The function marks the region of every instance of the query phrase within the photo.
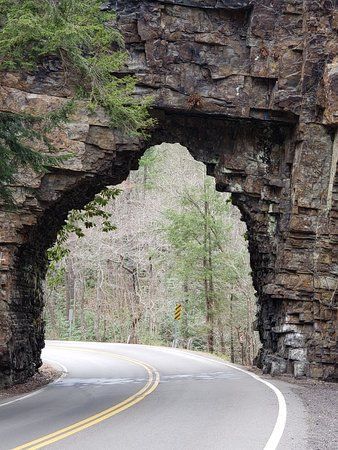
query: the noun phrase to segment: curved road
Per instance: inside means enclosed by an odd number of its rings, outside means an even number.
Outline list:
[[[226,449],[304,449],[305,423],[302,407],[287,383],[279,382],[268,382],[217,359],[179,350],[138,345],[62,342],[47,342],[42,358],[63,366],[67,372],[58,381],[35,393],[13,400],[0,403],[0,449],[50,448],[55,449],[119,449],[123,450]]]

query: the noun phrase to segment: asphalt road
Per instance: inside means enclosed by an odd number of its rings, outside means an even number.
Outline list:
[[[302,406],[286,383],[267,381],[225,363],[220,360],[179,350],[138,345],[64,342],[48,342],[43,354],[44,359],[60,364],[66,372],[62,378],[42,390],[20,399],[0,403],[0,450],[29,448],[74,449],[160,450],[189,449],[251,449],[305,449],[306,426]]]

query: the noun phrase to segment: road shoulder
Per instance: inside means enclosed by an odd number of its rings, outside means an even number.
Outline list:
[[[288,428],[289,432],[283,438],[282,443],[288,441],[288,447],[282,445],[278,450],[289,450],[297,447],[292,447],[292,434],[302,434],[302,438],[305,450],[336,450],[338,447],[338,422],[337,418],[338,404],[338,383],[331,382],[301,379],[297,379],[287,376],[273,377],[269,375],[262,375],[261,371],[255,367],[251,367],[246,369],[251,371],[274,384],[282,391],[285,396],[287,404],[292,403],[292,407],[288,408],[288,412],[293,412],[292,417],[288,417]]]
[[[283,394],[285,398],[287,406],[287,419],[286,428],[277,450],[295,450],[301,448],[308,450],[336,450],[338,447],[338,422],[337,418],[338,404],[338,384],[329,382],[309,380],[300,380],[292,378],[288,376],[274,377],[262,374],[261,370],[256,367],[249,367],[237,365],[238,367],[246,370],[275,385]],[[225,360],[217,356],[202,352],[195,352],[216,360]]]
[[[53,365],[49,363],[44,363],[37,373],[30,379],[26,383],[18,384],[9,388],[0,389],[0,405],[16,400],[18,400],[22,397],[26,397],[26,395],[33,393],[43,388],[54,381],[58,379],[63,373],[60,368]]]
[[[301,399],[306,414],[307,430],[307,450],[334,450],[338,448],[338,422],[337,418],[338,404],[338,383],[293,380],[288,382],[292,391]]]

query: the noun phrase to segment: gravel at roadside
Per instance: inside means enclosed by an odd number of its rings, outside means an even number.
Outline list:
[[[288,384],[293,393],[299,397],[304,407],[306,424],[307,424],[306,443],[306,447],[298,450],[338,450],[338,383],[319,381],[294,379],[288,376],[272,377],[269,375],[262,375],[262,371],[255,367],[243,367],[250,372],[252,372],[271,382],[279,380]],[[214,357],[214,355],[204,354],[205,356]]]
[[[288,384],[293,392],[300,398],[305,410],[305,416],[307,424],[307,444],[306,448],[298,450],[338,450],[338,383],[320,381],[295,379],[289,376],[272,377],[268,375],[262,375],[261,371],[255,367],[246,367],[246,369],[254,373],[269,381],[280,380]]]
[[[37,374],[34,375],[30,380],[25,383],[16,385],[10,388],[6,389],[0,389],[0,404],[5,401],[34,391],[41,388],[61,376],[62,372],[60,370],[49,364],[44,363]]]
[[[338,449],[338,384],[325,382],[301,381],[293,381],[291,389],[300,397],[304,405],[306,413],[308,425],[308,446],[306,450],[334,450]]]

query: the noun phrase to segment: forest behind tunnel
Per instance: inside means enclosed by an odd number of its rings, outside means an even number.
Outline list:
[[[46,335],[47,339],[118,342],[172,346],[221,354],[233,362],[251,365],[260,345],[258,334],[254,327],[257,305],[251,276],[246,227],[241,219],[239,210],[231,204],[230,194],[216,192],[214,179],[206,175],[205,165],[194,160],[186,148],[178,144],[164,144],[147,149],[140,161],[139,170],[131,172],[126,181],[112,189],[109,200],[100,205],[99,214],[89,207],[85,220],[78,212],[71,212],[73,227],[68,226],[49,253],[50,263],[44,288]],[[182,313],[179,321],[174,318],[175,306],[182,305]]]

